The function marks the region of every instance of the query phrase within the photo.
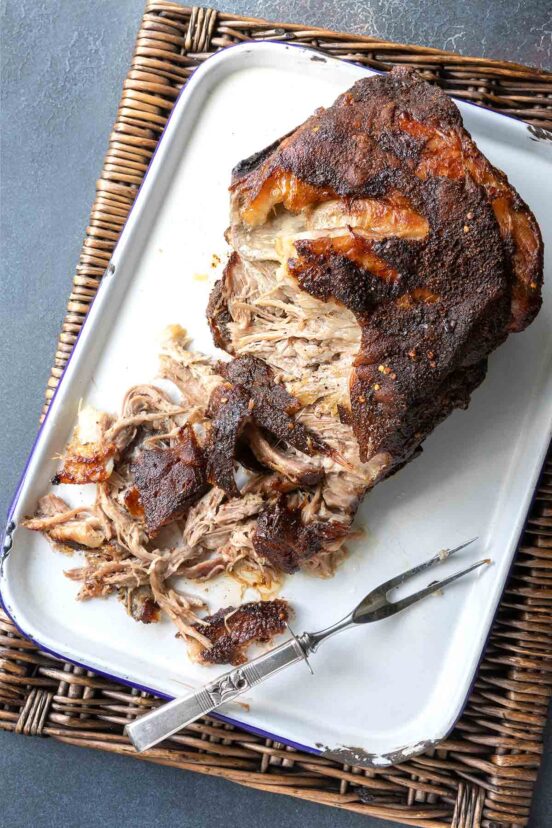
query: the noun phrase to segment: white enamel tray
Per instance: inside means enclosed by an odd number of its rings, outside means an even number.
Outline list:
[[[366,765],[399,761],[443,738],[453,726],[465,703],[503,587],[549,440],[552,392],[550,373],[552,276],[548,251],[544,306],[535,323],[523,334],[513,335],[490,359],[488,376],[466,412],[456,412],[425,442],[423,455],[367,496],[357,519],[366,531],[334,578],[326,581],[299,574],[286,580],[283,593],[295,609],[295,630],[317,629],[342,616],[373,586],[447,546],[478,536],[480,540],[456,561],[444,563],[440,575],[487,555],[494,565],[403,614],[330,641],[313,660],[315,676],[299,665],[250,693],[245,705],[227,705],[224,716],[245,727],[311,751]],[[34,448],[10,514],[0,585],[4,607],[24,634],[56,654],[127,683],[171,697],[214,677],[218,670],[191,664],[169,621],[147,626],[132,621],[117,598],[76,603],[78,585],[64,577],[63,570],[79,563],[52,551],[42,536],[17,527],[21,518],[33,512],[57,466],[55,459],[70,435],[81,398],[107,411],[118,411],[126,387],[155,378],[161,332],[169,323],[180,323],[193,335],[195,349],[214,352],[204,313],[215,271],[210,265],[215,252],[224,260],[230,172],[234,164],[299,124],[318,106],[325,105],[369,71],[279,43],[225,49],[198,69],[179,99],[114,254],[110,275],[106,276]],[[548,245],[552,251],[551,144],[537,139],[525,125],[470,105],[459,104],[467,127],[489,160],[505,171],[536,214]],[[204,586],[212,607],[239,601],[237,586],[228,578]],[[63,486],[61,494],[73,503],[94,493]]]

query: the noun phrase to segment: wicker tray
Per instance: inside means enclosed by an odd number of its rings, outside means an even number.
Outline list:
[[[542,736],[552,684],[552,467],[550,463],[544,470],[515,563],[469,702],[453,733],[439,747],[395,768],[362,769],[327,761],[207,718],[145,755],[147,760],[229,779],[255,788],[291,795],[411,825],[468,827],[526,825],[542,750]],[[176,97],[196,66],[217,50],[246,40],[284,40],[310,45],[336,57],[383,69],[402,62],[413,65],[451,94],[528,121],[536,138],[544,138],[552,127],[552,75],[512,64],[464,57],[432,49],[407,46],[296,25],[272,23],[154,0],[146,8],[102,171],[46,394],[46,407],[57,384]],[[40,652],[20,635],[0,610],[0,728],[30,735],[50,736],[64,742],[136,756],[122,732],[126,722],[158,703],[152,696],[122,686]]]

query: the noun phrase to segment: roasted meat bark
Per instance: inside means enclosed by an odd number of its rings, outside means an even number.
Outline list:
[[[543,243],[534,216],[504,176],[487,161],[464,129],[458,108],[444,93],[404,67],[357,83],[328,109],[318,111],[295,131],[238,165],[232,174],[230,241],[233,251],[223,277],[211,295],[207,314],[216,344],[239,359],[248,354],[264,360],[302,408],[294,416],[328,445],[340,462],[325,461],[325,476],[317,498],[307,498],[301,512],[302,526],[321,519],[349,522],[365,490],[409,461],[434,427],[454,409],[467,407],[471,394],[485,377],[487,357],[511,332],[523,330],[537,314],[541,301]],[[292,525],[282,504],[263,514],[263,531],[255,534],[258,554],[269,548],[261,537],[268,526]],[[298,529],[280,556],[284,568],[295,568]]]
[[[311,455],[317,452],[324,452],[327,448],[324,442],[314,433],[310,433],[301,423],[296,421],[293,416],[301,407],[297,399],[290,395],[283,384],[275,380],[273,371],[267,363],[255,356],[244,356],[219,365],[220,373],[234,385],[240,388],[249,395],[252,418],[260,426],[266,429],[282,441],[291,445],[303,453]]]
[[[172,447],[150,448],[141,452],[130,468],[144,513],[149,534],[153,536],[164,526],[182,517],[191,505],[197,501],[207,491],[206,468],[205,460],[192,427],[186,426],[179,437],[179,442]],[[126,500],[126,507],[131,513],[136,507],[133,500],[134,488]]]
[[[196,659],[205,663],[216,664],[228,663],[238,665],[246,662],[246,650],[252,643],[267,643],[275,636],[285,631],[290,612],[287,602],[281,599],[245,603],[238,608],[228,607],[218,610],[215,614],[206,617],[198,628],[209,641],[211,646],[203,649],[194,641],[192,654]]]
[[[310,431],[293,417],[300,407],[299,402],[287,392],[283,384],[275,381],[271,368],[261,359],[251,356],[245,356],[218,365],[217,370],[226,381],[213,390],[206,413],[211,418],[208,448],[207,475],[209,482],[220,487],[230,497],[238,497],[240,493],[234,478],[234,464],[241,436],[246,424],[253,423],[270,433],[274,438],[295,448],[301,453],[309,455],[330,450],[315,433]],[[250,429],[248,435],[250,446],[257,459],[287,476],[285,457],[255,429]],[[291,458],[289,464],[289,479],[293,480],[315,482],[320,478],[320,472]]]
[[[284,496],[280,495],[277,500],[267,505],[258,518],[253,540],[256,551],[273,564],[277,569],[290,574],[298,570],[302,564],[320,552],[326,546],[336,540],[340,546],[348,532],[348,524],[343,524],[336,521],[324,521],[312,520],[305,522],[300,508],[293,508],[288,505]]]
[[[207,476],[210,483],[219,487],[230,497],[239,497],[240,493],[234,477],[234,463],[239,439],[245,425],[251,418],[250,398],[243,389],[227,384],[223,384],[216,387],[211,396],[207,413],[212,417],[208,451]]]

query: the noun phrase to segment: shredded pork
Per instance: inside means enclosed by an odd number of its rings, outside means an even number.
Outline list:
[[[262,461],[261,472],[242,474],[241,489],[231,492],[205,483],[204,455],[213,441],[213,411],[209,417],[209,398],[226,383],[223,366],[189,350],[186,332],[174,325],[168,331],[160,359],[160,375],[174,385],[174,394],[154,385],[136,385],[125,394],[119,418],[106,415],[87,406],[81,409],[75,430],[61,463],[62,471],[78,456],[91,459],[75,479],[64,482],[95,483],[96,496],[93,503],[75,508],[53,492],[40,499],[36,514],[24,522],[26,528],[43,533],[55,549],[68,553],[82,552],[85,563],[67,570],[66,576],[82,585],[78,594],[80,601],[117,594],[131,616],[144,623],[156,622],[163,612],[174,624],[179,635],[204,651],[213,645],[201,632],[207,606],[203,598],[177,588],[178,579],[200,583],[226,572],[245,588],[252,587],[267,600],[281,587],[282,571],[256,552],[253,541],[258,517],[273,493],[298,488],[303,481],[318,482],[322,473],[318,458],[302,455],[294,449],[273,447],[257,427],[250,441]],[[98,477],[97,470],[103,461],[106,446],[110,446],[110,463]],[[53,481],[56,486],[64,481],[58,472]],[[230,469],[235,469],[230,452]]]

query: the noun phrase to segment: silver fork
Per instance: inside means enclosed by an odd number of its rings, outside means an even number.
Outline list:
[[[490,561],[484,559],[440,581],[435,581],[419,591],[397,601],[389,601],[388,594],[414,576],[436,565],[477,540],[475,538],[451,550],[443,550],[432,558],[386,581],[367,594],[352,612],[331,626],[316,632],[306,632],[296,637],[290,629],[292,638],[248,663],[230,671],[188,695],[165,704],[139,718],[125,727],[125,731],[136,749],[141,752],[146,750],[200,718],[244,693],[284,668],[301,661],[308,663],[308,656],[316,651],[322,643],[337,633],[361,624],[382,620],[398,613]]]

